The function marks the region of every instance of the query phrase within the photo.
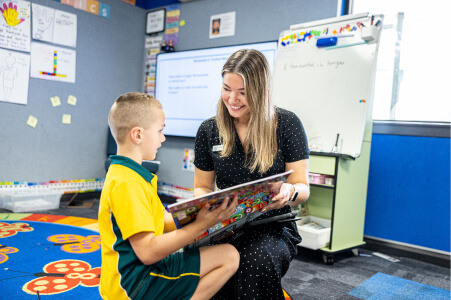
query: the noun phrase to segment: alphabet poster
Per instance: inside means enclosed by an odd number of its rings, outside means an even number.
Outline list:
[[[54,9],[33,3],[32,5],[33,13],[33,39],[45,41],[51,43],[59,44],[71,47],[76,47],[77,31],[77,16],[74,14]]]
[[[31,72],[30,77],[56,81],[75,83],[76,57],[76,51],[72,50],[39,43],[31,43]]]
[[[21,51],[30,52],[30,10],[30,2],[18,0],[8,1],[0,0],[0,47]]]
[[[29,78],[30,56],[31,55],[22,53],[0,49],[0,101],[11,103],[23,104],[27,105],[28,88]]]

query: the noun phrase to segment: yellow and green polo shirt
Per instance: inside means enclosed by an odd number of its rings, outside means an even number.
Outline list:
[[[155,299],[163,297],[175,297],[179,299],[189,299],[197,286],[199,278],[200,260],[198,249],[192,252],[178,253],[171,255],[152,265],[145,265],[139,260],[127,238],[141,232],[154,232],[155,236],[162,235],[164,228],[164,208],[157,194],[157,177],[139,164],[131,159],[121,156],[113,155],[101,195],[99,211],[99,228],[102,245],[102,262],[100,284],[100,293],[103,299]]]

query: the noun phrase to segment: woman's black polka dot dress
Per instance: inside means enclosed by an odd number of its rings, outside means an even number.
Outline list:
[[[253,227],[231,242],[240,252],[240,265],[238,271],[220,291],[215,295],[214,299],[284,299],[281,284],[281,279],[288,269],[290,261],[297,253],[297,245],[301,240],[295,222],[281,224],[274,223]],[[229,157],[222,158],[217,146],[220,145],[219,134],[215,118],[211,118],[203,122],[198,131],[195,143],[195,167],[205,171],[216,171],[216,185],[221,189],[281,173],[285,171],[285,163],[298,161],[309,157],[307,138],[302,123],[294,113],[277,107],[278,122],[277,133],[278,152],[272,167],[265,174],[251,173],[245,166],[245,152],[236,133],[235,149]],[[281,209],[270,211],[259,217],[263,218],[290,212],[290,208],[287,206]]]

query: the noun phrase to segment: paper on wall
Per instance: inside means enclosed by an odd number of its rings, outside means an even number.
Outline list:
[[[28,89],[29,77],[30,59],[30,55],[13,51],[0,49],[0,101],[12,103],[22,104],[27,105]]]
[[[48,80],[67,82],[75,83],[76,59],[76,51],[72,50],[39,43],[31,43],[31,72],[30,77]]]
[[[0,47],[10,49],[28,52],[30,52],[30,2],[18,0],[10,1],[0,1]]]
[[[230,36],[234,36],[235,34],[236,12],[231,12],[222,14],[214,15],[210,16],[210,24],[209,37],[210,39],[223,37]]]
[[[33,39],[39,40],[71,47],[76,47],[77,31],[77,15],[63,11],[40,5],[34,3],[32,4],[33,14]]]

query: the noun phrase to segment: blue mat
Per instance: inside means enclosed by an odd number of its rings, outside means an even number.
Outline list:
[[[347,294],[363,299],[375,300],[392,299],[419,299],[423,300],[432,299],[437,300],[439,299],[450,300],[450,291],[424,284],[381,273],[377,273],[355,288]]]
[[[0,299],[37,299],[37,291],[42,299],[100,299],[98,288],[100,279],[101,254],[100,249],[100,238],[98,232],[78,227],[60,224],[28,221],[0,221]]]

